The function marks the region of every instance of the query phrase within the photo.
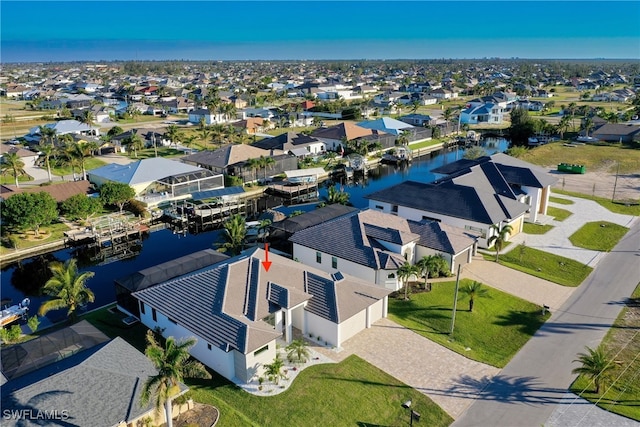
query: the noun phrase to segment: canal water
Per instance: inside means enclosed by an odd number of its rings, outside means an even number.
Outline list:
[[[10,299],[16,304],[26,297],[31,299],[30,315],[36,314],[40,305],[47,297],[41,296],[41,289],[48,277],[48,264],[53,261],[65,261],[72,257],[79,258],[78,264],[80,271],[94,271],[94,277],[88,280],[87,284],[95,294],[95,302],[87,305],[86,309],[90,310],[115,301],[114,280],[135,272],[203,249],[212,248],[221,238],[219,230],[193,235],[174,232],[170,229],[164,229],[144,235],[140,253],[134,257],[106,264],[99,265],[71,249],[65,249],[27,259],[4,266],[0,274],[1,284],[1,296],[3,300]],[[367,179],[356,182],[348,182],[341,184],[345,191],[349,193],[351,204],[358,208],[364,208],[368,206],[366,195],[407,180],[430,182],[438,177],[430,171],[461,158],[465,150],[454,148],[447,151],[440,151],[414,159],[411,165],[403,167],[380,165],[371,171]],[[505,139],[490,139],[482,142],[488,154],[506,150],[508,143]],[[66,318],[66,310],[50,311],[47,317],[52,323]],[[295,210],[309,211],[315,208],[315,203],[301,206],[294,206],[283,209],[284,214]],[[320,196],[326,196],[327,186],[320,188]]]

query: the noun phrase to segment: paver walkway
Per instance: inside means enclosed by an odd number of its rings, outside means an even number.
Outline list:
[[[544,427],[638,427],[640,424],[636,421],[607,411],[580,397],[573,393],[567,392],[562,399],[562,400],[546,423]]]
[[[546,280],[538,278],[491,261],[484,260],[481,256],[475,256],[472,262],[464,266],[461,273],[461,277],[481,282],[502,291],[540,305],[547,305],[552,310],[560,308],[576,289],[571,287],[562,286]]]
[[[575,247],[569,240],[570,236],[588,222],[601,221],[606,221],[630,228],[637,217],[614,213],[591,200],[561,195],[553,196],[574,201],[573,205],[563,205],[550,202],[550,206],[556,207],[570,211],[573,214],[561,222],[553,220],[550,224],[554,226],[550,231],[541,235],[535,235],[519,233],[509,240],[513,243],[505,248],[505,252],[514,248],[524,241],[526,246],[569,258],[590,266],[594,267],[605,253]]]
[[[468,359],[420,335],[385,318],[377,322],[370,328],[363,331],[343,344],[343,349],[338,353],[332,352],[326,353],[331,357],[342,360],[353,353],[429,397],[444,410],[455,419],[459,417],[463,412],[477,397],[484,386],[500,369]]]

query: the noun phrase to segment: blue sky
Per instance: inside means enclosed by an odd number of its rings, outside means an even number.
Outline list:
[[[254,59],[406,59],[509,57],[532,58],[640,58],[640,1],[531,1],[472,1],[358,1],[348,2],[326,1],[191,1],[56,1],[2,1],[0,5],[0,58],[1,62],[34,61],[181,59],[212,60]]]

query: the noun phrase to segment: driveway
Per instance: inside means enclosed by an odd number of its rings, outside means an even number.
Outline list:
[[[457,419],[479,395],[481,390],[500,369],[468,359],[420,335],[385,318],[377,322],[370,328],[363,331],[343,344],[343,349],[338,353],[332,352],[328,353],[332,358],[341,360],[352,354],[356,355],[429,397],[452,417]]]
[[[624,215],[611,212],[594,201],[562,195],[554,196],[573,201],[573,205],[563,205],[550,202],[550,206],[572,211],[571,215],[563,221],[551,221],[552,229],[543,235],[534,235],[519,233],[510,240],[514,243],[506,247],[507,251],[515,247],[525,241],[526,246],[569,258],[590,266],[594,267],[606,253],[574,247],[568,238],[586,223],[597,221],[606,221],[630,228],[637,217]]]

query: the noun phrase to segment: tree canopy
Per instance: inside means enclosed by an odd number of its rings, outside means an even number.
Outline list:
[[[19,229],[33,229],[37,237],[39,230],[40,226],[48,225],[58,218],[57,204],[51,195],[45,192],[40,192],[36,193],[22,193],[16,194],[6,200],[2,204],[2,212],[3,222],[7,225]]]
[[[118,206],[121,212],[127,201],[135,196],[135,190],[127,184],[116,182],[107,182],[100,187],[100,196],[104,204]]]
[[[72,220],[79,219],[88,219],[88,217],[101,211],[103,207],[103,203],[100,198],[88,197],[83,194],[77,194],[62,202],[61,207],[61,214],[67,218]]]
[[[511,141],[513,145],[528,145],[528,138],[534,134],[535,130],[534,122],[529,115],[528,110],[521,108],[516,108],[510,112],[511,120],[511,124],[509,128],[509,133]]]

